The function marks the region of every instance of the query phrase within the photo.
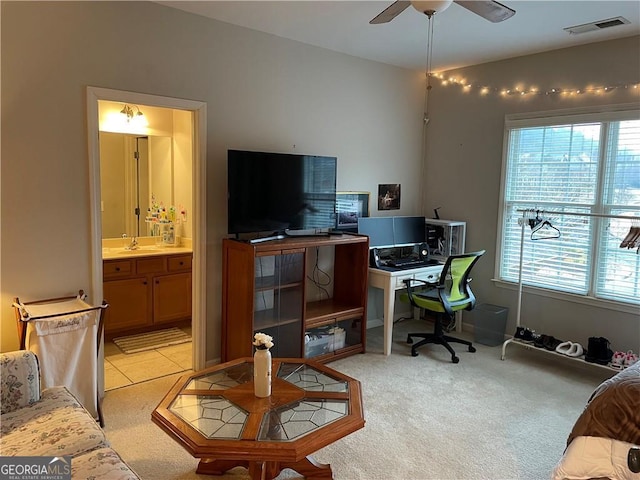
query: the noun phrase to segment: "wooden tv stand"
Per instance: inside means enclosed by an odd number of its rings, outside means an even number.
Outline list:
[[[223,239],[222,320],[222,362],[253,355],[252,341],[255,333],[262,332],[272,336],[275,344],[272,350],[273,357],[308,358],[324,362],[365,351],[365,345],[368,280],[368,236],[344,234],[339,236],[290,237],[265,242],[253,243],[229,239]],[[313,280],[314,276],[323,278],[316,286]]]

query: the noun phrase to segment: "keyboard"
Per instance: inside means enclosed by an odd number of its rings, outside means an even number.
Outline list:
[[[427,260],[418,259],[411,257],[406,258],[391,259],[386,261],[384,266],[405,269],[424,267],[436,265],[441,264],[436,260],[431,259]]]
[[[424,266],[428,263],[421,259],[411,258],[400,258],[398,259],[394,259],[387,261],[387,266],[400,267],[405,267]]]

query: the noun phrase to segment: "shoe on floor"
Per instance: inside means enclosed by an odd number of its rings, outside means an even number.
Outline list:
[[[533,332],[532,335],[532,339],[534,346],[539,348],[543,348],[543,337],[545,337],[545,335]]]
[[[566,355],[568,354],[572,347],[572,342],[568,341],[566,341],[561,343],[556,347],[555,351],[558,353]]]
[[[515,333],[514,338],[521,341],[526,343],[530,343],[533,342],[533,331],[530,329],[526,327],[519,326],[516,330],[516,335]]]
[[[638,362],[638,355],[634,354],[632,350],[629,350],[626,354],[623,363],[624,368],[628,367]],[[620,352],[615,352],[618,353]]]
[[[521,326],[517,327],[516,332],[514,336],[514,339],[524,342],[529,343],[532,339],[532,332],[529,328]]]
[[[613,356],[613,352],[609,347],[609,340],[603,337],[589,337],[587,352],[584,360],[591,363],[597,363],[601,365],[607,365],[610,363]]]
[[[576,358],[582,356],[584,352],[584,350],[580,343],[572,343],[570,348],[566,355]]]
[[[624,368],[624,362],[626,357],[626,353],[620,351],[616,351],[613,355],[610,364],[609,362],[609,366],[616,369],[620,369]]]
[[[609,366],[616,369],[620,369],[624,368],[624,362],[626,357],[626,353],[620,351],[616,351],[613,355],[610,364],[609,362]]]
[[[547,337],[543,339],[543,347],[547,350],[552,351],[556,351],[556,348],[564,341],[554,338],[556,337],[550,336],[545,336]]]
[[[572,357],[579,357],[584,354],[584,350],[582,346],[578,343],[567,341],[559,344],[557,348],[556,347],[556,352],[562,354]]]

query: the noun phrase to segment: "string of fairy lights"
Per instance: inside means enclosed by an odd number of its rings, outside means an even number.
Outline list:
[[[470,93],[477,93],[482,96],[489,95],[494,95],[502,97],[524,97],[539,96],[562,97],[574,97],[584,95],[605,95],[616,90],[627,90],[636,94],[640,94],[640,82],[632,83],[622,83],[607,85],[592,85],[582,88],[560,88],[556,87],[552,88],[542,89],[532,86],[516,85],[509,88],[498,88],[486,85],[477,84],[467,81],[466,79],[434,72],[428,75],[440,81],[440,85],[444,86],[453,85],[461,88],[463,92]]]

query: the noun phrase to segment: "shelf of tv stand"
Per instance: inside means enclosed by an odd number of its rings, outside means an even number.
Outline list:
[[[281,290],[289,289],[299,287],[304,284],[302,281],[296,282],[289,282],[282,284],[277,284],[275,276],[268,276],[256,280],[256,284],[255,288],[257,292],[263,291],[274,290],[276,289]]]
[[[291,324],[302,321],[300,317],[293,317],[284,316],[276,317],[273,312],[273,310],[266,310],[255,313],[257,314],[254,317],[254,325],[256,330],[267,329],[275,327],[281,327],[288,324]]]
[[[333,299],[327,299],[319,301],[306,303],[306,327],[312,327],[326,323],[331,320],[341,320],[362,317],[364,309],[363,306],[356,306],[338,302]]]

